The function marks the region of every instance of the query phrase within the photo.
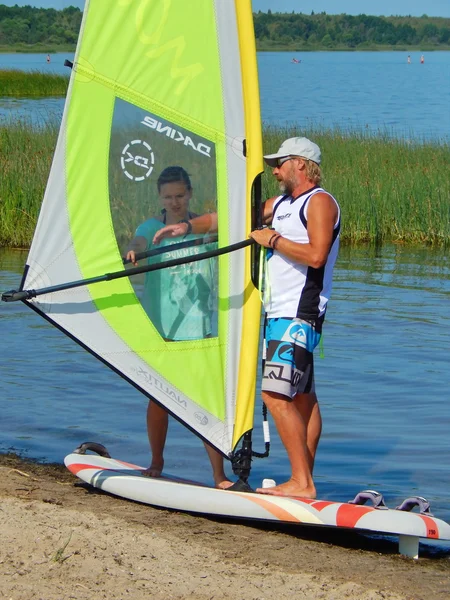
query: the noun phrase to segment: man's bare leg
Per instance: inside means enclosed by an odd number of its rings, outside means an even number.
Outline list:
[[[233,482],[228,479],[225,474],[224,469],[224,464],[222,455],[210,446],[208,443],[204,442],[204,445],[208,455],[212,468],[215,487],[221,489],[226,489],[232,486]]]
[[[257,492],[273,495],[292,496],[311,498],[316,498],[316,491],[312,477],[311,466],[310,468],[312,452],[308,449],[307,438],[308,425],[302,413],[297,406],[298,402],[290,402],[283,395],[272,392],[262,392],[262,397],[273,418],[282,442],[287,452],[292,471],[291,478],[286,482],[271,488],[257,488]],[[311,449],[315,452],[313,445]]]
[[[297,394],[293,400],[293,402],[301,414],[306,426],[306,437],[308,452],[308,458],[311,474],[313,473],[315,457],[322,430],[322,420],[316,392],[309,393]]]
[[[160,477],[163,469],[164,463],[163,453],[168,429],[168,412],[154,402],[150,400],[147,409],[147,430],[151,451],[152,458],[150,467],[143,471],[143,474],[152,477]]]

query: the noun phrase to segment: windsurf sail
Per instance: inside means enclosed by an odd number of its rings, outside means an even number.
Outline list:
[[[87,0],[57,146],[37,227],[20,289],[45,290],[26,303],[145,394],[155,400],[198,435],[228,457],[246,432],[252,430],[261,305],[252,278],[252,248],[159,270],[145,275],[82,283],[123,269],[129,247],[137,239],[143,248],[144,266],[226,247],[246,239],[253,226],[259,200],[253,190],[263,167],[256,55],[250,0]],[[191,219],[207,213],[217,214],[218,230],[198,241],[195,235],[163,241],[164,252],[153,252],[152,240],[155,232],[177,216]],[[80,281],[78,287],[65,289],[65,282]]]

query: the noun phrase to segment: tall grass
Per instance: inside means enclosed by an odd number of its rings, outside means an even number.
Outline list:
[[[393,139],[386,132],[375,135],[360,131],[344,131],[315,128],[303,129],[288,126],[284,128],[276,127],[266,127],[264,133],[264,147],[266,153],[275,152],[285,138],[297,135],[309,137],[320,146],[322,153],[323,186],[334,195],[341,205],[342,213],[342,241],[353,244],[362,243],[383,244],[387,243],[426,244],[444,246],[450,244],[450,146],[448,142],[437,143],[402,139]],[[279,193],[274,178],[264,177],[264,193],[269,197]]]
[[[275,152],[285,138],[300,135],[306,136],[318,143],[322,150],[323,186],[339,200],[342,211],[342,241],[348,244],[369,243],[375,245],[397,243],[413,245],[424,244],[439,246],[450,246],[450,145],[446,142],[436,143],[393,139],[386,134],[372,135],[359,131],[343,131],[308,128],[286,127],[264,127],[264,149],[266,153]],[[49,124],[38,126],[22,121],[0,124],[0,246],[27,247],[31,241],[44,191],[57,136],[57,124]],[[279,194],[276,182],[267,166],[263,181],[263,196],[270,197]],[[195,187],[195,172],[189,170]],[[113,210],[116,201],[112,198]]]
[[[32,125],[27,121],[15,121],[0,125],[0,246],[23,247],[28,247],[31,242],[43,196],[53,154],[59,125],[55,122],[40,126]]]
[[[32,97],[65,96],[67,91],[69,80],[69,76],[64,76],[51,73],[45,73],[38,71],[24,71],[9,69],[5,70],[0,70],[0,96],[6,97]]]

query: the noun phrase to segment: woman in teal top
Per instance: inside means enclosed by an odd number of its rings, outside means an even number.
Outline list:
[[[200,261],[147,273],[142,303],[151,321],[162,337],[168,341],[193,340],[211,336],[211,319],[212,305],[211,298],[214,282],[213,263],[209,260]],[[164,226],[184,222],[197,216],[189,211],[189,204],[193,191],[189,176],[183,168],[178,166],[171,166],[163,170],[158,179],[157,186],[162,207],[161,216],[151,218],[139,225],[129,246],[126,258],[136,265],[136,254],[150,250],[155,233]],[[168,413],[156,403],[149,401],[147,412],[147,426],[152,455],[151,465],[144,473],[157,478],[161,475],[164,463],[163,453],[168,427]],[[217,487],[225,488],[231,485],[224,472],[222,456],[205,443],[213,469],[214,482]],[[148,259],[150,264],[181,256],[203,252],[205,248],[192,247],[179,250],[175,253],[162,254]],[[164,240],[163,244],[168,246],[180,240]]]
[[[211,335],[212,294],[214,283],[213,261],[208,260],[186,264],[147,273],[142,304],[155,327],[163,338],[173,341],[202,339]],[[157,231],[167,225],[190,219],[197,215],[189,211],[189,202],[192,196],[192,188],[189,176],[182,167],[168,167],[159,176],[157,184],[162,206],[161,216],[151,218],[139,225],[135,233],[135,237],[131,243],[127,257],[134,262],[135,254],[151,249],[153,237]],[[203,252],[208,248],[202,247],[190,247],[148,258],[148,263],[153,264],[174,258],[178,258]],[[162,244],[169,246],[179,240],[164,240]],[[195,239],[195,235],[188,235],[184,240]]]

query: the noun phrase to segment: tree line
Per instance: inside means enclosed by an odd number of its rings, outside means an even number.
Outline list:
[[[16,6],[10,7],[0,4],[0,46],[11,46],[19,44],[31,45],[38,44],[62,45],[75,44],[77,40],[82,18],[82,12],[77,8],[71,6],[62,10],[34,8],[30,6],[20,7]]]
[[[299,48],[317,47],[330,48],[345,48],[352,49],[376,46],[400,46],[404,47],[415,46],[437,47],[450,44],[450,19],[446,18],[429,17],[425,15],[421,17],[379,17],[362,14],[357,16],[343,14],[337,15],[329,15],[324,12],[310,15],[299,13],[272,13],[270,10],[266,13],[260,11],[254,15],[255,34],[258,45],[279,45],[289,47],[295,45]]]
[[[409,47],[413,46],[440,47],[450,45],[450,19],[425,16],[419,17],[378,17],[362,14],[357,16],[345,15],[329,15],[324,12],[315,14],[289,13],[278,13],[270,11],[266,13],[260,11],[254,14],[254,20],[256,40],[259,48],[338,49],[355,49],[374,46],[381,47]],[[76,44],[82,17],[81,10],[72,6],[62,10],[35,8],[30,6],[20,7],[8,7],[0,4],[0,46],[46,44],[59,45]]]

